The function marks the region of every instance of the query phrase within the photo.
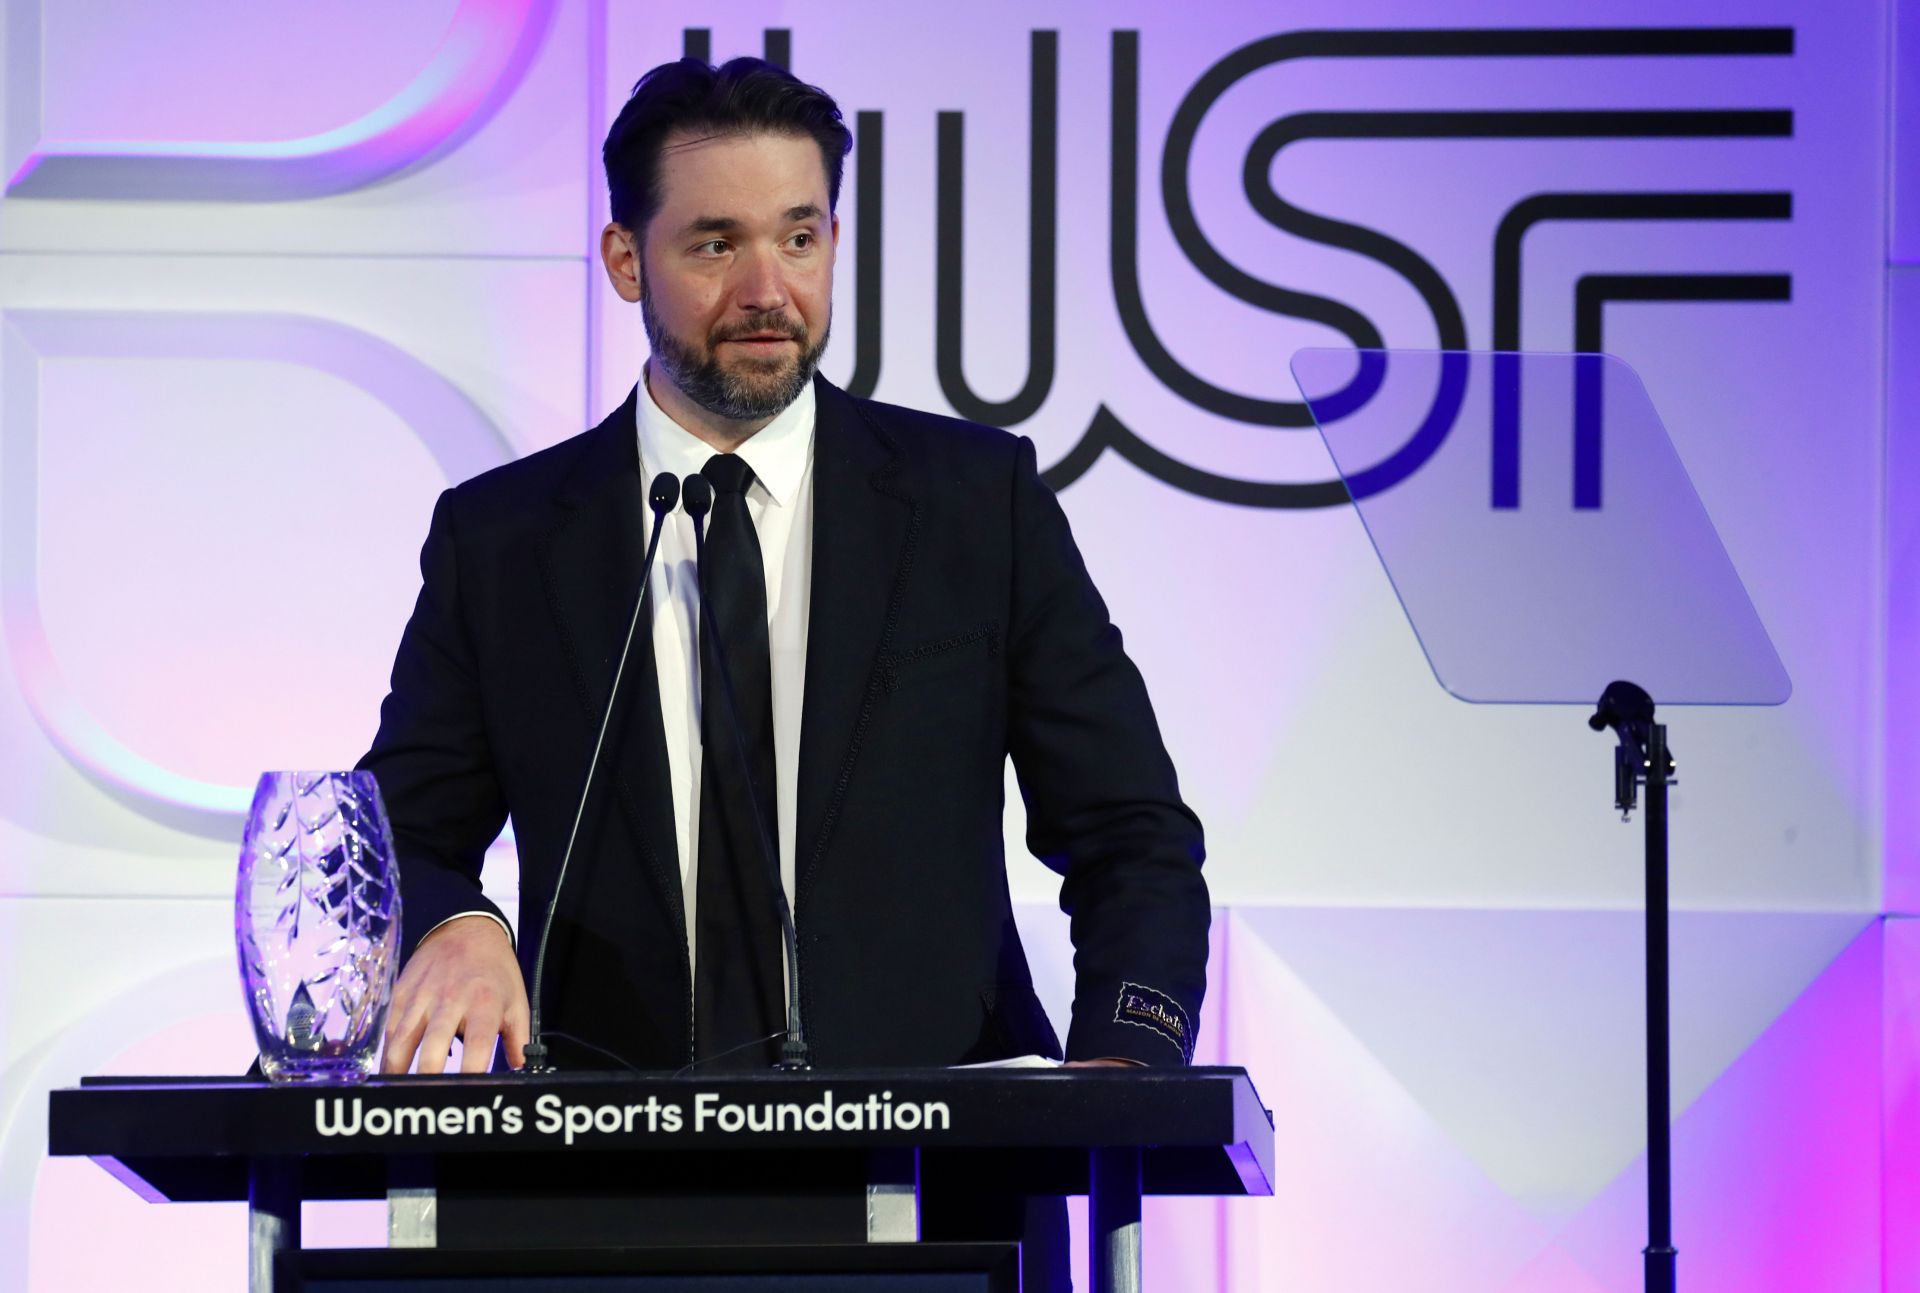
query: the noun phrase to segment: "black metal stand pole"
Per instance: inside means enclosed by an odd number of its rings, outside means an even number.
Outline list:
[[[1649,723],[1644,747],[1646,798],[1645,830],[1646,988],[1649,1237],[1644,1253],[1644,1286],[1647,1293],[1676,1293],[1676,1252],[1672,1243],[1669,975],[1668,756],[1665,724]]]
[[[1672,1237],[1670,1053],[1668,789],[1674,769],[1665,726],[1654,721],[1655,705],[1649,693],[1633,683],[1618,680],[1607,685],[1588,724],[1593,731],[1613,730],[1619,740],[1615,752],[1615,805],[1625,818],[1636,807],[1639,785],[1646,785],[1645,846],[1645,952],[1648,1149],[1648,1242],[1643,1253],[1645,1293],[1676,1293],[1676,1258]]]

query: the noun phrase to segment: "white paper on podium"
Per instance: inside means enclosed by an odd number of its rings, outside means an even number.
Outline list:
[[[957,1069],[1048,1069],[1061,1067],[1063,1062],[1036,1054],[1031,1054],[1011,1058],[966,1065],[951,1066]]]

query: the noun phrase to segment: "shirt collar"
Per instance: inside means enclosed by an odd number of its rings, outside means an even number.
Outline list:
[[[769,423],[751,437],[737,450],[775,506],[790,506],[807,471],[814,436],[816,398],[813,381],[809,380],[796,398]],[[682,478],[699,471],[716,451],[673,420],[653,399],[643,373],[636,402],[639,451],[643,476],[667,470]]]

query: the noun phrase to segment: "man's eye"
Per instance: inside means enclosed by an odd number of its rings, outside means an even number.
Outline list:
[[[711,240],[698,246],[696,250],[704,254],[716,255],[723,254],[727,246],[724,240]]]
[[[803,232],[793,236],[792,243],[797,249],[804,250],[813,245],[814,237],[811,233]]]

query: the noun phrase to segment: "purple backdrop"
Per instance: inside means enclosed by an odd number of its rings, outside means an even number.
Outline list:
[[[232,3],[15,2],[0,33],[0,1063],[0,1288],[240,1288],[244,1214],[236,1207],[150,1208],[89,1163],[45,1160],[45,1091],[88,1072],[237,1071],[250,1057],[228,940],[238,810],[262,767],[350,765],[370,733],[434,495],[448,482],[573,434],[626,394],[645,354],[637,313],[609,293],[593,254],[605,212],[596,148],[633,79],[684,49],[774,53],[839,96],[860,139],[847,171],[829,377],[880,398],[997,421],[1033,438],[1154,694],[1188,794],[1207,825],[1218,920],[1199,1060],[1247,1065],[1275,1116],[1281,1174],[1273,1200],[1157,1203],[1149,1212],[1149,1275],[1157,1288],[1623,1293],[1638,1287],[1643,1189],[1637,835],[1609,813],[1609,752],[1571,710],[1462,706],[1437,687],[1356,518],[1323,488],[1332,468],[1286,371],[1296,348],[1354,343],[1560,350],[1594,339],[1638,370],[1795,683],[1776,710],[1674,710],[1677,1239],[1687,1288],[1728,1293],[1920,1293],[1920,737],[1920,202],[1914,165],[1920,0],[1831,5],[1635,0],[1565,15],[1522,0],[1298,0],[1291,5],[983,4],[938,11],[852,0],[707,6],[634,0],[349,0],[298,12]],[[1043,999],[1064,1017],[1072,964],[1049,873],[1024,857],[1015,795],[1012,879]],[[380,1243],[381,1216],[363,1205],[310,1209],[309,1242]],[[510,836],[493,850],[487,884],[513,910],[517,863]],[[1602,300],[1600,276],[1639,280],[1639,299]],[[1246,162],[1271,122],[1288,143]]]

